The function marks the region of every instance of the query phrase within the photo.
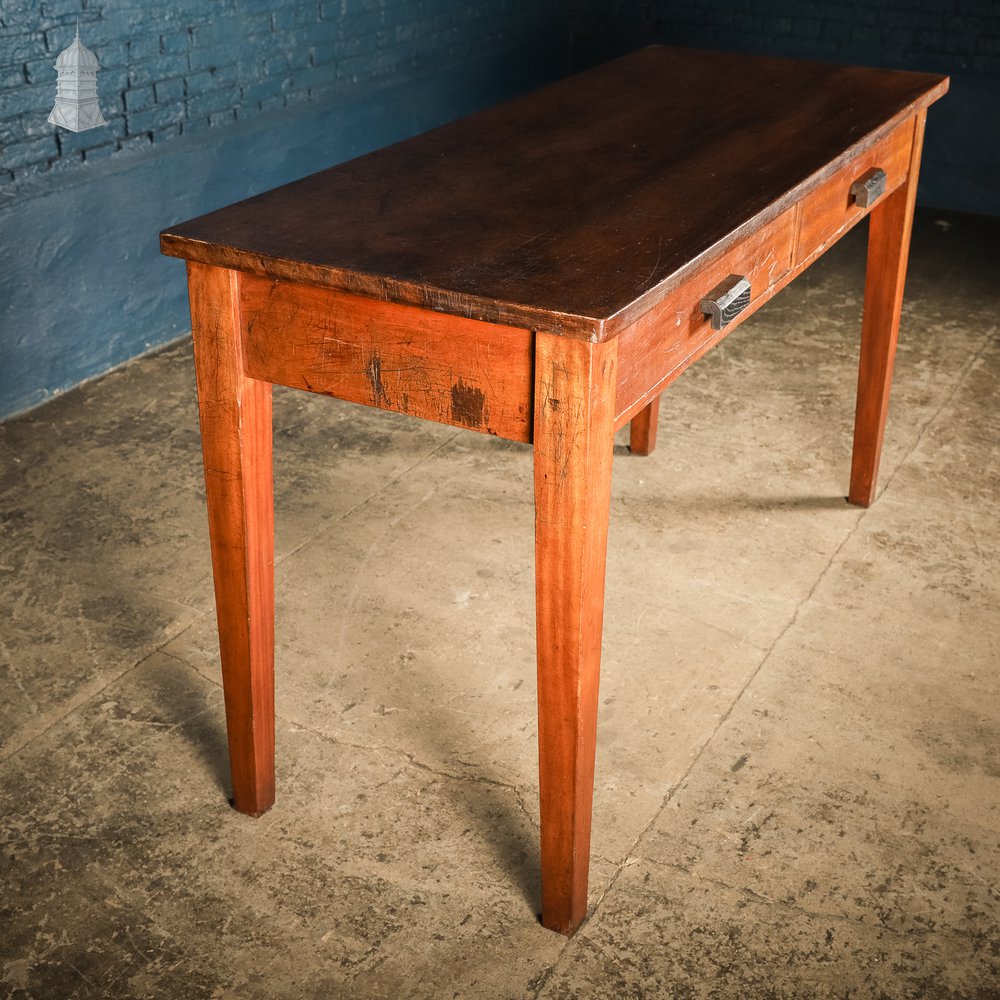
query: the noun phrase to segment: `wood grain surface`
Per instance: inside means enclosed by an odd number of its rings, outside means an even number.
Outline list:
[[[848,500],[854,505],[868,507],[874,499],[888,407],[901,312],[925,123],[925,111],[916,116],[908,182],[876,205],[870,216],[865,295],[860,351],[858,388],[850,484]]]
[[[574,339],[539,333],[536,342],[536,366],[534,460],[537,648],[542,905],[542,924],[564,934],[572,934],[586,916],[606,558],[614,435],[613,426],[617,342],[594,345]]]
[[[531,441],[533,343],[530,331],[496,325],[399,304],[382,302],[330,289],[299,285],[247,274],[241,283],[241,310],[244,329],[244,356],[248,376],[524,442]]]
[[[485,111],[164,231],[160,245],[167,254],[340,289],[483,320],[599,340],[612,336],[655,305],[703,260],[776,216],[858,153],[947,90],[947,77],[656,46],[638,52]]]
[[[274,802],[274,573],[273,562],[272,385],[245,376],[242,354],[238,272],[188,263],[188,277],[204,465],[234,804],[239,811],[259,817]]]

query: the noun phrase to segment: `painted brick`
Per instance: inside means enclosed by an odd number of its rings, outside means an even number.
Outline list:
[[[312,50],[302,46],[301,48],[293,49],[289,56],[289,66],[292,71],[306,69],[312,65]]]
[[[271,17],[271,23],[272,29],[276,34],[291,29],[298,23],[297,12],[294,8],[284,7],[272,12]]]
[[[174,55],[186,53],[191,45],[191,39],[189,29],[185,29],[180,31],[172,31],[164,33],[161,37],[161,49],[164,54],[169,55]]]
[[[181,133],[181,123],[176,123],[154,131],[153,138],[154,143],[167,141],[180,135]]]
[[[0,93],[0,118],[12,117],[23,114],[32,114],[44,110],[47,114],[54,100],[55,93],[50,84],[43,86],[24,86]]]
[[[240,99],[239,87],[204,94],[188,99],[187,104],[188,116],[208,115],[226,109],[231,109]]]
[[[127,115],[127,130],[130,135],[156,130],[175,123],[179,123],[185,117],[185,107],[183,102],[167,104],[159,104],[137,113]]]
[[[53,127],[46,122],[47,115],[41,114],[34,114],[7,118],[0,120],[0,146],[4,146],[46,134],[51,133]],[[0,152],[0,161],[2,161],[2,152]]]
[[[122,41],[93,46],[93,50],[103,70],[115,66],[127,66],[129,62],[128,57],[128,46],[126,42]]]
[[[233,55],[234,39],[238,41],[252,36],[272,34],[273,30],[270,13],[263,15],[244,15],[241,8],[241,15],[237,17],[221,17],[209,23],[195,27],[190,31],[194,48],[222,46]]]
[[[51,134],[39,138],[9,145],[4,147],[2,158],[3,169],[10,169],[45,162],[59,154],[55,136]]]
[[[182,135],[195,134],[203,131],[209,128],[210,123],[207,115],[202,117],[188,118],[182,124]]]
[[[386,26],[387,21],[386,13],[379,9],[354,13],[345,25],[350,36],[358,36],[368,34]]]
[[[64,153],[56,159],[50,161],[44,165],[44,169],[54,175],[61,174],[72,170],[83,161],[83,152],[75,150],[71,150]]]
[[[0,67],[0,90],[5,90],[21,86],[25,81],[25,69],[22,64]],[[52,60],[42,60],[35,63],[38,68],[38,72],[41,72],[42,64],[47,65],[49,73],[54,77],[54,71],[52,67]],[[33,79],[29,76],[28,80],[33,83],[42,82],[38,79]]]
[[[87,14],[83,11],[80,17],[80,29],[81,41],[89,48],[94,50],[101,45],[121,40],[121,31]],[[57,53],[69,46],[74,39],[76,28],[75,19],[44,31],[45,45],[50,52]]]
[[[153,86],[132,87],[124,93],[126,113],[131,113],[144,110],[154,104],[156,99]]]
[[[168,54],[143,62],[130,65],[129,70],[130,81],[134,84],[139,85],[153,83],[157,80],[185,74],[189,69],[187,58],[184,54]]]
[[[282,95],[278,94],[273,94],[264,98],[259,101],[259,107],[262,112],[271,111],[284,107],[284,100]]]
[[[12,3],[8,1],[4,3],[3,8],[0,12],[0,23],[4,32],[11,34],[39,29],[41,18],[36,4],[20,3],[22,4]]]
[[[190,74],[185,78],[186,92],[187,96],[193,97],[211,88],[212,80],[212,76],[210,72],[206,70],[198,73]]]
[[[15,35],[4,39],[2,51],[4,63],[22,63],[44,56],[47,50],[45,36],[37,32],[32,32]]]
[[[145,149],[149,147],[151,143],[151,138],[147,133],[143,133],[130,136],[126,138],[119,140],[119,148],[122,150],[130,150],[132,151]]]
[[[129,61],[134,62],[158,57],[160,53],[160,39],[157,34],[140,36],[128,42]]]
[[[226,110],[209,114],[209,119],[210,127],[217,127],[231,125],[235,120],[237,116],[235,110]]]
[[[103,160],[109,158],[116,152],[118,147],[116,143],[109,144],[95,147],[84,151],[84,161],[87,162]]]
[[[44,121],[54,99],[54,55],[71,42],[79,16],[81,38],[101,59],[98,89],[102,110],[115,131],[101,140],[72,138],[45,153],[49,159],[69,157],[68,170],[78,154],[101,149],[92,159],[112,155],[106,148],[116,144],[123,152],[144,147],[152,135],[159,146],[187,133],[227,127],[237,120],[330,96],[365,81],[385,81],[425,67],[440,68],[509,44],[528,44],[531,33],[563,16],[562,0],[408,0],[173,0],[167,4],[134,0],[18,0],[16,17],[9,16],[6,2],[0,20],[0,84],[0,143],[25,147],[18,155],[27,155],[28,144],[52,135]],[[749,14],[749,0],[729,0]],[[723,0],[706,0],[716,8]],[[623,12],[629,0],[619,0]]]
[[[128,88],[128,70],[124,67],[112,67],[107,69],[101,68],[97,80],[98,94],[102,99],[107,95],[119,95]]]
[[[75,17],[80,15],[82,11],[82,5],[79,0],[43,0],[40,10],[43,18],[48,19],[71,16]]]
[[[850,38],[851,24],[845,20],[831,20],[822,22],[821,31],[822,37],[834,43],[845,42]]]
[[[335,21],[329,20],[321,20],[309,26],[308,33],[309,43],[314,46],[321,46],[330,44],[343,36],[342,25]],[[278,37],[284,38],[279,32]]]
[[[240,10],[252,12],[258,11],[269,16],[275,5],[273,0],[240,0]]]
[[[279,96],[278,106],[283,106],[283,101],[279,95],[275,95],[275,88],[273,82],[269,80],[241,87],[241,105],[255,105],[271,97]]]
[[[188,65],[192,71],[207,70],[211,71],[218,67],[233,61],[235,54],[230,44],[221,43],[217,44],[207,45],[191,49],[187,56]]]
[[[185,80],[181,77],[176,77],[171,79],[158,81],[154,86],[155,99],[157,103],[164,103],[182,100],[185,95]]]
[[[113,119],[103,126],[76,133],[58,128],[56,133],[60,154],[64,155],[69,152],[82,151],[109,143],[125,136],[125,122],[123,118],[119,117]]]
[[[235,63],[220,67],[212,71],[208,89],[214,90],[228,88],[232,88],[240,83],[240,76],[238,66]]]
[[[269,58],[265,62],[266,73],[269,78],[280,78],[288,74],[289,68],[289,62],[287,56],[283,54],[279,54]]]

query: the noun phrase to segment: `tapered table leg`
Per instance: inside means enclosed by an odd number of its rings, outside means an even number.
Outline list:
[[[655,448],[656,443],[658,416],[660,397],[658,394],[653,400],[634,417],[630,423],[630,437],[629,450],[634,454],[646,456],[650,455]]]
[[[255,816],[264,813],[274,802],[274,615],[271,384],[244,376],[239,310],[239,272],[189,262],[188,275],[207,498],[234,803],[239,811]]]
[[[849,496],[849,503],[868,507],[874,498],[887,413],[907,264],[926,112],[920,112],[916,118],[910,164],[906,182],[885,198],[870,214],[867,269],[861,343],[857,403]]]
[[[541,827],[542,922],[546,927],[570,935],[586,916],[598,696],[613,439],[616,343],[594,345],[582,340],[539,334],[536,339],[534,453],[537,648]]]

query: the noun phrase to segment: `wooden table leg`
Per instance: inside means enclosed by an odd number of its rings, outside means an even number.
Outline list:
[[[660,396],[658,395],[630,421],[630,435],[629,450],[636,455],[648,456],[655,450]]]
[[[274,802],[274,614],[271,384],[244,376],[239,310],[239,272],[189,262],[188,274],[206,487],[234,803],[236,809],[255,817],[265,812]]]
[[[541,823],[542,922],[547,928],[571,935],[586,916],[598,696],[613,439],[616,343],[594,345],[578,339],[538,334],[536,340],[534,458],[538,696]]]
[[[907,264],[926,111],[917,114],[907,180],[873,209],[870,215],[867,267],[851,477],[848,501],[866,508],[874,499],[889,398]]]

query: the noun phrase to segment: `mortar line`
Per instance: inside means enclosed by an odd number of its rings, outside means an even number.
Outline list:
[[[390,478],[386,480],[369,494],[356,502],[329,522],[323,525],[293,548],[274,562],[275,568],[284,563],[299,552],[306,546],[320,537],[368,503],[391,486],[399,482],[412,471],[452,442],[458,437],[461,431],[456,431],[424,454],[411,464]]]
[[[847,925],[851,927],[860,926],[886,932],[902,941],[909,940],[915,935],[924,936],[940,932],[929,928],[913,927],[902,930],[879,920],[875,925],[865,918],[853,917],[845,913],[836,913],[813,910],[790,901],[771,897],[745,886],[732,885],[724,880],[697,873],[685,868],[681,865],[646,857],[642,859],[642,863],[658,868],[675,871],[693,880],[733,892],[770,907],[777,907],[815,920]]]
[[[343,750],[352,750],[366,752],[381,752],[404,758],[410,766],[440,778],[461,782],[486,785],[512,792],[519,807],[531,825],[537,830],[538,825],[525,804],[522,786],[476,773],[465,773],[442,770],[426,763],[405,748],[381,744],[370,744],[346,740],[322,731],[276,711],[274,720],[298,731],[307,733],[324,742]],[[168,656],[195,673],[199,678],[222,691],[222,680],[206,676],[187,660],[173,652],[165,652]]]
[[[1000,327],[994,326],[984,334],[981,344],[969,357],[963,366],[951,390],[920,429],[913,444],[887,479],[879,496],[880,499],[888,490],[893,482],[921,444],[928,430],[937,420],[946,407],[949,406],[966,381],[973,368],[991,344],[995,335]],[[962,505],[948,505],[950,509]],[[922,506],[926,502],[921,499]]]
[[[154,656],[162,652],[170,643],[179,638],[196,625],[207,612],[201,612],[199,616],[187,624],[178,632],[168,637],[160,644],[126,668],[112,677],[97,690],[77,698],[71,698],[66,709],[41,730],[11,748],[0,749],[0,767],[13,759],[29,746],[49,733],[53,728],[72,716],[89,703],[103,695],[108,689],[117,684],[134,672]]]
[[[747,689],[756,678],[770,657],[777,645],[797,621],[802,607],[810,600],[842,549],[853,536],[864,515],[864,511],[859,511],[854,524],[841,541],[817,577],[809,591],[796,607],[791,617],[764,652],[759,663],[737,693],[732,702],[723,714],[710,734],[702,744],[681,777],[671,788],[616,867],[612,876],[594,904],[588,911],[584,924],[589,923],[591,917],[597,913],[605,898],[615,886],[622,873],[629,865],[629,859],[636,856],[636,850],[649,831],[665,810],[679,789],[683,786],[711,743],[730,717]],[[532,1000],[537,1000],[547,981],[556,970],[573,939],[569,939],[546,974],[539,983]]]
[[[652,817],[636,838],[623,860],[619,864],[613,877],[593,908],[594,913],[626,867],[625,861],[634,855],[635,850],[678,791],[683,786],[711,743],[732,715],[747,689],[757,677],[783,638],[798,621],[802,609],[810,600],[843,548],[854,535],[863,517],[863,512],[858,515],[852,528],[847,532],[817,577],[809,591],[796,606],[795,611],[771,643],[757,665],[737,693],[678,781],[673,785]]]
[[[0,750],[0,765],[12,760],[27,747],[50,732],[53,727],[66,720],[90,701],[101,695],[111,686],[123,680],[152,657],[201,621],[212,609],[199,609],[179,601],[177,603],[197,613],[186,626],[111,678],[100,688],[79,698],[71,698],[64,710],[33,735]],[[353,505],[333,520],[322,527],[273,563],[275,568],[297,553],[304,547],[369,502],[390,486],[398,482],[410,472],[454,440],[462,432],[456,431],[448,437]]]

